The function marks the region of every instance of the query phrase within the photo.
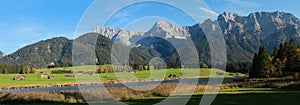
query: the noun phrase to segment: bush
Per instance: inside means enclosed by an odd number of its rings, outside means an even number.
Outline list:
[[[97,70],[98,73],[106,73],[117,72],[121,72],[133,70],[134,69],[130,66],[114,66],[116,67],[109,66],[100,66]]]
[[[203,63],[201,64],[201,68],[208,68],[207,64]]]
[[[53,70],[52,69],[51,74],[70,74],[74,72],[71,70]]]

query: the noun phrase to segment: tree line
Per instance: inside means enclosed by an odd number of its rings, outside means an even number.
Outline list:
[[[28,66],[22,65],[0,65],[0,74],[30,74],[35,73],[35,70],[32,68]]]
[[[255,53],[252,64],[252,66],[249,72],[249,76],[253,78],[262,78],[277,77],[281,77],[286,76],[292,74],[296,72],[300,72],[300,50],[297,46],[296,42],[292,39],[288,42],[283,43],[285,44],[280,44],[279,48],[275,47],[271,55],[269,55],[267,51],[265,46],[262,44],[259,49],[258,53]]]

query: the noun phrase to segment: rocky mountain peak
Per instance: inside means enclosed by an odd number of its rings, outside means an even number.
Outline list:
[[[6,56],[1,50],[0,52],[0,59]]]
[[[105,27],[95,27],[92,32],[100,34],[105,36],[106,37],[107,37],[115,41],[123,43],[125,45],[129,46],[131,45],[130,38],[134,35],[141,35],[145,33],[143,32],[138,32],[136,33],[132,31],[119,28]]]
[[[175,26],[173,24],[169,22],[162,19],[161,19],[157,21],[154,26],[155,27],[159,28],[170,27]]]
[[[236,17],[237,18],[242,16],[239,14],[234,14],[227,12],[222,13],[224,14],[219,15],[218,20],[221,19],[227,22],[231,20],[231,21],[235,21]]]
[[[147,36],[155,36],[167,39],[169,38],[184,39],[185,39],[190,36],[189,30],[188,27],[184,26],[178,26],[174,24],[172,24],[172,23],[161,19],[160,21],[159,19],[149,31],[144,34]]]
[[[94,28],[92,32],[98,33],[103,35],[111,39],[120,32],[124,30],[123,29],[108,27],[98,27],[98,26]]]
[[[282,29],[286,27],[291,27],[289,26],[293,25],[297,26],[300,25],[299,19],[293,15],[289,13],[281,12],[277,11],[275,12],[260,12],[252,13],[247,16],[242,16],[225,12],[218,17],[218,21],[225,34],[232,33],[246,33],[244,32],[254,35],[258,35],[262,33],[267,37],[268,37],[274,33],[274,30],[278,30]],[[230,29],[233,32],[229,32]]]

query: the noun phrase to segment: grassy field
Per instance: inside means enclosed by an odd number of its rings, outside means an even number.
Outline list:
[[[179,94],[175,96],[170,96],[178,84],[174,83],[168,83],[166,84],[162,84],[158,86],[154,89],[147,91],[140,91],[129,88],[123,87],[94,88],[84,89],[82,93],[76,90],[47,91],[39,92],[33,92],[11,93],[0,93],[0,104],[17,104],[22,103],[22,105],[26,104],[47,105],[53,105],[80,104],[87,105],[85,99],[90,99],[93,103],[98,104],[100,100],[105,100],[109,99],[107,94],[102,91],[108,90],[115,99],[130,105],[151,105],[159,103],[166,99],[166,97],[176,100],[179,100],[187,98],[183,95],[179,95],[182,93],[183,94],[191,89],[192,85],[186,84],[185,83],[184,88],[179,88]],[[220,92],[208,93],[206,95],[217,95],[216,99],[213,101],[212,105],[277,105],[298,105],[300,101],[300,82],[291,82],[282,80],[271,84],[276,85],[279,87],[274,87],[270,85],[263,86],[264,88],[255,84],[236,87],[236,83],[223,84],[220,88]],[[187,104],[188,105],[198,105],[200,101],[204,94],[207,85],[199,84],[195,88],[194,93]],[[145,88],[153,86],[151,85],[144,86],[137,86],[137,88]],[[101,101],[102,104],[115,104],[110,102]],[[84,99],[82,96],[82,94],[88,96]],[[271,81],[264,81],[269,83]],[[240,83],[241,85],[246,83]]]
[[[299,105],[300,101],[300,91],[269,88],[239,88],[237,89],[229,89],[220,91],[217,95],[217,96],[213,102],[212,105]],[[139,104],[147,105],[151,105],[156,104],[160,102],[166,98],[162,97],[160,98],[154,98],[144,99],[130,100],[122,101],[127,104],[132,105],[141,105]],[[199,105],[200,101],[203,96],[203,93],[197,93],[191,97],[187,105]],[[179,100],[185,96],[177,96],[175,97],[170,97],[177,100]]]
[[[37,69],[35,74],[24,74],[25,77],[26,75],[26,80],[22,81],[15,81],[11,79],[15,76],[20,76],[20,74],[0,74],[0,86],[17,86],[32,85],[57,84],[70,83],[74,83],[76,82],[75,78],[71,78],[69,79],[65,78],[65,74],[51,74],[52,69],[53,70],[71,70],[74,68],[70,67],[66,67],[68,68],[61,68],[41,69]],[[121,72],[119,73],[104,73],[98,74],[100,79],[103,80],[114,80],[118,78],[126,79],[135,78],[167,78],[169,74],[175,74],[180,77],[181,69],[169,69],[167,70],[154,70],[140,71],[136,73]],[[210,77],[211,72],[215,77],[217,72],[221,72],[221,70],[215,69],[189,69],[185,69],[183,73],[184,75],[183,77],[189,78],[190,77],[203,77],[201,78]],[[41,72],[43,72],[43,74],[53,75],[55,79],[50,79],[50,80],[45,78],[43,79],[40,78]],[[224,76],[226,77],[230,77],[228,72],[225,72]],[[196,74],[197,70],[201,71],[200,72],[199,74]],[[82,67],[85,68],[89,69],[92,67]],[[117,78],[116,74],[117,75],[119,76]]]
[[[218,94],[216,98],[212,104],[213,105],[299,105],[300,101],[299,99],[300,95],[299,92],[293,93],[282,93],[278,92],[280,93],[252,93],[232,94]],[[154,98],[150,99],[132,100],[124,101],[124,102],[130,105],[139,105],[141,104],[146,105],[152,105],[158,103],[164,99],[165,98]],[[200,101],[200,99],[204,96],[202,95],[193,95],[192,97],[187,104],[188,105],[199,105]],[[179,99],[183,97],[177,96],[179,97],[174,97],[174,99]]]
[[[290,90],[281,89],[269,88],[239,88],[237,89],[233,89],[223,90],[217,94],[217,96],[213,102],[212,105],[299,105],[300,101],[299,99],[300,97],[300,91]],[[126,100],[120,101],[124,103],[125,103],[129,105],[153,105],[159,103],[165,99],[167,98],[165,97],[149,97],[151,98],[141,99],[136,99]],[[187,105],[199,105],[200,101],[204,94],[198,93],[192,96],[188,102]],[[68,103],[50,102],[44,101],[44,103],[36,103],[36,105],[68,105]],[[177,100],[181,100],[186,96],[175,96],[173,97],[169,97],[169,98]],[[72,105],[87,105],[89,104],[83,103],[72,103]],[[100,102],[103,104],[112,104],[111,102],[107,103],[108,102]],[[35,102],[33,102],[29,105],[34,105]],[[26,104],[21,104],[24,105]]]
[[[65,75],[59,74],[54,74],[52,75],[56,78],[55,79],[49,80],[45,78],[41,79],[40,76],[40,74],[24,74],[25,77],[26,75],[26,80],[22,81],[16,81],[11,79],[15,76],[18,76],[18,74],[0,74],[0,86],[18,86],[31,85],[35,85],[40,84],[38,85],[48,84],[52,84],[69,83],[75,83],[75,79],[67,79],[63,76]]]
[[[247,86],[242,88],[237,86],[232,87],[229,85],[222,85],[227,87],[229,88],[221,88],[222,90],[217,93],[208,93],[211,94],[217,94],[217,98],[213,101],[212,105],[298,105],[300,102],[300,86],[298,82],[285,83],[282,81],[277,82],[272,84],[280,86],[277,88],[257,88],[255,84],[249,85],[244,85]],[[64,92],[55,92],[21,93],[12,93],[9,95],[5,95],[5,93],[0,94],[0,104],[14,104],[21,103],[24,105],[27,103],[39,105],[66,105],[72,103],[72,105],[87,105],[82,99],[78,92],[70,91]],[[155,88],[158,89],[148,92],[137,92],[129,89],[129,91],[125,88],[111,88],[111,94],[116,94],[117,99],[127,104],[132,105],[151,105],[156,104],[164,100],[171,90],[176,87],[176,84],[165,84],[161,87]],[[44,79],[40,79],[40,72],[48,73],[52,70],[73,69],[74,68],[54,68],[52,69],[38,69],[36,74],[31,74],[25,75],[27,80],[23,81],[15,81],[11,80],[12,77],[17,75],[12,74],[6,75],[0,75],[0,80],[1,86],[14,86],[18,85],[41,84],[73,83],[74,83],[76,79],[68,79],[64,78],[64,74],[53,74],[56,78],[52,80]],[[155,76],[150,78],[166,78],[168,74],[173,74],[180,75],[181,71],[180,69],[169,69],[167,70],[141,71],[134,73],[117,73],[125,78],[130,78],[132,77],[127,75],[133,75],[139,78],[148,78],[152,74],[163,74],[157,77]],[[209,77],[212,73],[214,77],[217,72],[221,72],[217,69],[185,69],[184,72],[184,77]],[[201,85],[195,90],[197,90],[191,98],[187,104],[188,105],[198,105],[204,93],[202,90],[206,87]],[[98,76],[103,80],[113,79],[117,77],[115,73],[103,73]],[[179,96],[169,97],[172,99],[178,100],[186,98],[180,94]],[[225,72],[224,77],[230,77],[229,73]],[[200,74],[195,74],[195,70],[200,70]],[[253,85],[256,88],[249,88]],[[98,92],[93,90],[90,92]],[[34,99],[34,102],[29,100]],[[266,83],[264,84],[266,85],[270,86]],[[137,97],[135,98],[129,98],[131,97]],[[104,101],[103,104],[107,104]],[[142,93],[145,94],[143,97]],[[100,95],[96,94],[98,96],[102,96]],[[101,92],[98,94],[102,94]]]
[[[216,74],[217,72],[221,72],[221,70],[215,69],[206,69],[203,68],[199,69],[188,69],[182,70],[181,72],[181,69],[177,69],[159,70],[152,70],[140,71],[136,73],[128,73],[124,72],[116,73],[107,73],[101,74],[99,75],[101,79],[102,80],[106,80],[110,78],[117,78],[116,74],[120,78],[128,79],[133,78],[168,78],[169,74],[174,74],[178,76],[181,76],[182,71],[183,71],[183,75],[182,76],[183,78],[196,77],[206,78],[208,77],[214,77],[218,76]],[[225,72],[225,77],[231,77],[228,72]],[[196,73],[198,72],[199,74]],[[212,76],[211,75],[212,73]]]

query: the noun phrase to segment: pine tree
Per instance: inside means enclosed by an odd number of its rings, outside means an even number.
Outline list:
[[[256,77],[258,72],[257,70],[258,70],[257,66],[258,67],[257,57],[257,53],[255,53],[253,59],[252,63],[252,67],[249,72],[249,77]]]
[[[277,56],[275,58],[282,60],[284,56],[284,49],[285,49],[283,44],[280,44],[279,49],[277,53]]]
[[[258,78],[262,78],[269,77],[272,75],[271,72],[272,63],[270,59],[269,55],[264,45],[261,45],[259,49],[259,51],[257,55],[254,56],[256,56],[253,61],[252,70],[250,74],[251,74],[250,77]]]
[[[277,57],[279,49],[278,49],[275,47],[274,46],[272,56],[275,57]]]
[[[300,56],[297,50],[298,49],[296,44],[294,40],[292,38],[289,42],[289,43],[286,48],[287,63],[286,68],[287,71],[291,71],[294,72],[299,71],[300,67]]]

